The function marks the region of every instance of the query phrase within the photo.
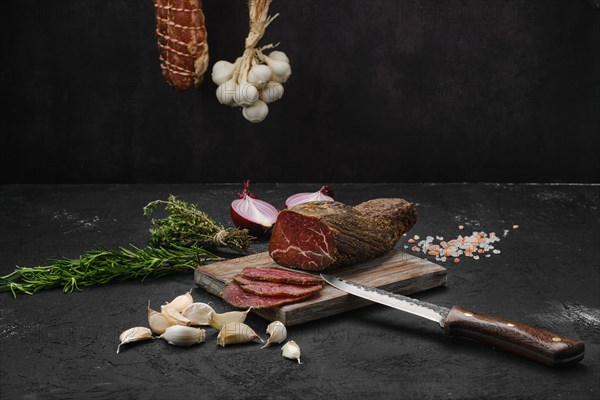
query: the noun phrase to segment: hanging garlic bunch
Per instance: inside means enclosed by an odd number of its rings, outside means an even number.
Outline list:
[[[242,115],[249,121],[255,123],[263,121],[268,114],[269,110],[268,104],[278,100],[283,96],[284,90],[282,83],[286,82],[292,73],[288,57],[281,51],[273,51],[266,55],[262,51],[273,48],[277,45],[270,44],[257,48],[257,44],[263,36],[267,27],[279,14],[269,16],[268,11],[271,0],[249,0],[250,31],[245,41],[245,49],[243,54],[232,63],[222,60],[215,63],[212,72],[212,81],[218,85],[216,96],[220,103],[234,107],[242,107]]]

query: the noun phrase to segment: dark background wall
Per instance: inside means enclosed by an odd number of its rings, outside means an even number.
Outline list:
[[[197,182],[238,181],[245,177],[258,181],[420,182],[425,181],[600,182],[600,10],[587,0],[548,1],[314,0],[274,0],[271,10],[282,14],[268,29],[264,43],[278,42],[291,59],[293,74],[282,100],[274,104],[266,121],[254,126],[244,120],[239,110],[219,105],[214,95],[216,86],[208,78],[198,90],[176,93],[161,78],[154,33],[154,9],[150,0],[18,0],[3,4],[1,81],[2,104],[1,182]],[[232,60],[240,55],[247,30],[247,10],[245,0],[205,0],[211,64],[220,59]]]

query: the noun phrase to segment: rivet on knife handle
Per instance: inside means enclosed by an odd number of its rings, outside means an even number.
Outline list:
[[[459,306],[454,306],[448,314],[444,322],[444,328],[447,335],[465,337],[486,343],[518,354],[550,366],[560,366],[574,364],[583,359],[585,347],[583,342],[552,333],[548,331],[505,319],[476,313],[465,309]]]

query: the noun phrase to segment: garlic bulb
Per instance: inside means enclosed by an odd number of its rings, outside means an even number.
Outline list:
[[[217,344],[223,347],[229,344],[235,344],[246,343],[258,338],[264,344],[264,340],[257,335],[249,326],[241,322],[230,322],[223,325],[217,337]]]
[[[189,305],[193,303],[193,298],[191,294],[192,289],[190,289],[190,291],[182,295],[178,296],[170,302],[165,305],[165,307],[170,308],[174,308],[176,311],[181,312]]]
[[[215,84],[220,85],[226,82],[232,78],[236,65],[227,61],[222,60],[217,62],[213,66],[212,73],[211,75],[212,79]]]
[[[271,59],[269,57],[265,57],[266,62],[272,71],[272,81],[283,83],[287,81],[291,75],[291,69],[290,64],[284,61]]]
[[[175,309],[171,307],[163,306],[161,306],[161,313],[168,319],[166,320],[170,320],[174,322],[174,324],[187,326],[191,325],[191,321]]]
[[[302,364],[301,359],[300,361],[301,353],[299,346],[292,340],[289,340],[282,348],[282,356],[287,358],[289,359],[293,359],[297,360],[299,364]]]
[[[257,100],[254,104],[250,106],[244,107],[242,111],[244,118],[253,123],[257,123],[263,121],[266,117],[268,115],[269,109],[266,103],[261,100]]]
[[[234,96],[236,89],[237,84],[235,79],[231,79],[226,82],[219,85],[216,91],[216,96],[218,100],[221,104],[232,106],[236,105],[234,101]]]
[[[134,342],[154,339],[151,330],[145,327],[133,327],[121,333],[119,337],[120,343],[117,349],[117,355],[120,351],[121,345],[128,343]]]
[[[207,304],[203,303],[192,303],[185,308],[181,314],[186,318],[190,320],[192,325],[209,325],[211,314],[215,312],[213,308]]]
[[[287,330],[285,326],[282,322],[278,321],[274,321],[268,325],[266,331],[270,336],[266,344],[262,348],[268,347],[271,343],[280,343],[284,341],[287,337]]]
[[[249,121],[254,123],[263,121],[267,117],[269,110],[267,104],[280,99],[283,94],[283,87],[275,85],[273,90],[261,91],[271,83],[285,83],[291,75],[290,60],[284,52],[277,50],[271,51],[267,56],[263,52],[269,49],[274,49],[279,44],[272,44],[260,45],[259,43],[263,37],[266,29],[280,14],[269,15],[269,7],[272,0],[247,1],[249,7],[250,27],[248,35],[245,40],[243,54],[232,63],[225,61],[219,61],[213,65],[212,74],[212,79],[218,86],[216,94],[218,101],[222,104],[234,107],[239,106],[243,108],[242,115]],[[259,99],[262,103],[256,104]]]
[[[259,88],[264,86],[271,80],[272,72],[270,68],[266,65],[262,64],[256,64],[249,70],[248,75],[248,82]]]
[[[191,327],[178,325],[174,325],[166,329],[165,333],[163,333],[159,338],[165,339],[169,344],[179,346],[190,346],[195,344],[205,342],[206,334],[205,330]]]
[[[157,334],[163,334],[167,327],[174,325],[176,322],[172,319],[167,317],[160,312],[157,311],[150,308],[150,302],[148,302],[147,312],[148,314],[148,321],[149,325],[153,332]]]
[[[268,82],[266,86],[260,90],[260,100],[267,104],[271,103],[278,100],[283,96],[284,92],[284,88],[282,84],[278,82]]]
[[[271,52],[268,55],[269,58],[274,60],[283,61],[289,64],[290,62],[289,58],[287,56],[284,52],[276,50]]]
[[[216,313],[211,314],[209,322],[210,326],[217,330],[221,330],[223,325],[227,323],[234,322],[244,322],[248,313],[252,308],[247,309],[249,310],[243,311],[235,311],[223,313],[222,314]]]
[[[247,107],[253,105],[257,101],[259,97],[259,93],[257,88],[253,85],[247,82],[237,85],[236,86],[234,96],[234,102],[238,105],[242,107]]]

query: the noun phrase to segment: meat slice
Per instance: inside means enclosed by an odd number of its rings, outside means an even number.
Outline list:
[[[263,281],[258,281],[245,278],[241,275],[236,275],[233,279],[234,282],[239,285],[244,292],[261,296],[280,296],[299,297],[316,293],[322,289],[322,285],[300,285]]]
[[[319,271],[362,262],[391,250],[403,234],[413,227],[417,219],[417,212],[412,204],[403,199],[393,198],[371,200],[353,207],[337,202],[312,202],[301,204],[280,212],[269,243],[269,254],[279,265],[294,268]]]
[[[323,281],[321,278],[304,273],[291,271],[280,268],[270,267],[247,267],[242,270],[242,276],[246,278],[254,280],[293,284],[300,285],[322,285]]]
[[[241,287],[233,282],[226,286],[222,293],[222,298],[228,303],[237,308],[247,308],[252,307],[256,309],[260,309],[273,308],[297,302],[302,301],[312,296],[312,294],[294,297],[288,296],[260,296],[243,291]]]

